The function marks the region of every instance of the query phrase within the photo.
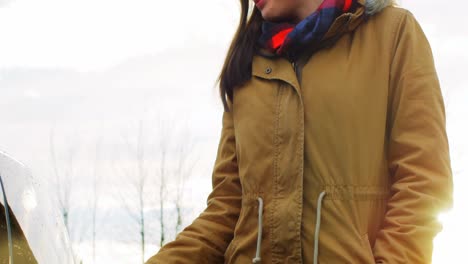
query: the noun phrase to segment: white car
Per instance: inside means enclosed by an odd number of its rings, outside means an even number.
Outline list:
[[[37,263],[42,264],[64,264],[73,263],[73,256],[70,244],[63,220],[56,205],[49,196],[45,186],[41,186],[38,182],[34,180],[30,171],[26,166],[0,151],[0,175],[1,179],[0,196],[0,264],[8,263],[21,264]]]

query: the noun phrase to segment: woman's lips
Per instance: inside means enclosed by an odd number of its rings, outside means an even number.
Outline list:
[[[262,8],[264,6],[265,2],[265,0],[254,0],[255,5],[259,8]]]

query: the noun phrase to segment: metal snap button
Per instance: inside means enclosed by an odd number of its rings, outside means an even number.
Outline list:
[[[265,70],[266,75],[267,74],[270,74],[272,71],[271,67],[267,67]]]

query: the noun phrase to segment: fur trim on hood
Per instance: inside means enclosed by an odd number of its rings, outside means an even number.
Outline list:
[[[379,12],[386,7],[390,5],[394,4],[394,0],[366,0],[365,3],[366,14],[369,15],[373,15]]]

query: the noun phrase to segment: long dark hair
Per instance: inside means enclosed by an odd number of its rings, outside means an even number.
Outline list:
[[[230,111],[227,103],[227,99],[233,102],[233,90],[251,78],[251,67],[253,56],[257,48],[256,42],[260,35],[263,18],[260,12],[257,8],[253,7],[253,10],[249,18],[249,3],[252,0],[240,0],[241,6],[241,13],[239,25],[231,43],[225,59],[223,67],[217,81],[219,84],[220,95],[225,111]]]

